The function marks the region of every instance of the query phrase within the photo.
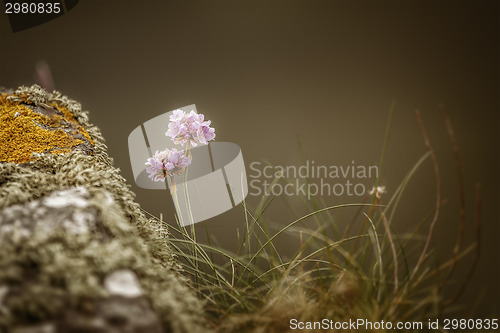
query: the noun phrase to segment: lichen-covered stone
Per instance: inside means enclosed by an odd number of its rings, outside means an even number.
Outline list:
[[[36,100],[30,99],[28,94],[19,91],[14,94],[0,94],[0,101],[0,137],[0,162],[8,162],[23,163],[37,158],[40,153],[60,154],[78,149],[92,156],[94,142],[87,132],[76,120],[66,106],[45,99],[37,104]]]
[[[22,323],[18,318],[32,318],[38,321],[50,321],[57,331],[70,332],[85,330],[95,332],[161,332],[160,321],[142,290],[135,271],[147,276],[148,253],[145,248],[131,242],[137,236],[134,229],[125,219],[108,194],[104,191],[93,196],[82,186],[68,190],[57,191],[43,198],[27,203],[10,206],[0,212],[0,240],[2,251],[0,255],[0,282],[2,293],[0,322],[6,326],[17,326]],[[155,288],[162,288],[160,281],[145,280],[144,284],[157,284]],[[115,215],[113,219],[105,219],[104,208]],[[43,304],[51,302],[50,309],[42,308]],[[39,307],[31,307],[38,302]],[[85,303],[87,309],[81,310]],[[106,264],[98,264],[105,260]]]
[[[125,181],[107,154],[103,138],[97,128],[89,123],[87,113],[82,111],[80,105],[57,92],[49,93],[37,86],[20,88],[7,96],[3,94],[3,101],[15,100],[20,97],[34,108],[48,104],[57,109],[65,108],[88,135],[91,150],[73,148],[55,155],[48,151],[38,152],[25,162],[0,162],[0,330],[23,332],[149,332],[166,331],[170,332],[205,331],[202,305],[180,274],[166,236],[158,236],[155,222],[146,218]]]

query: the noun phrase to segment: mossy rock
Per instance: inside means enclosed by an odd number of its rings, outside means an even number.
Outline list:
[[[145,217],[128,186],[109,156],[100,131],[88,122],[88,114],[82,111],[80,104],[56,92],[50,93],[35,85],[0,95],[0,118],[5,121],[0,122],[0,136],[5,137],[10,130],[15,137],[8,142],[2,141],[2,152],[23,149],[22,153],[2,155],[0,159],[0,330],[19,332],[165,332],[206,331],[202,305],[180,273],[176,260],[169,247],[168,235],[159,234],[155,222]],[[24,144],[16,136],[23,135],[13,123],[20,117],[25,117],[21,123],[35,132],[37,136],[26,136],[24,140],[40,140],[44,143],[28,142]],[[51,138],[44,141],[44,134]]]

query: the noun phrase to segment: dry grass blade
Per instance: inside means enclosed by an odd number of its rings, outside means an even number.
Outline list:
[[[476,189],[476,248],[475,257],[472,265],[461,287],[456,295],[451,299],[445,303],[446,306],[452,304],[458,300],[462,295],[470,281],[479,261],[481,250],[481,188],[479,184],[477,184]]]
[[[392,255],[393,255],[394,269],[394,292],[398,291],[399,285],[399,279],[398,274],[399,276],[398,267],[398,258],[396,249],[390,228],[386,217],[382,209],[379,208],[384,227],[388,238],[391,249]]]
[[[464,235],[465,227],[466,209],[465,194],[464,177],[463,179],[462,165],[460,159],[458,145],[451,122],[451,120],[443,104],[441,107],[444,115],[447,132],[452,148],[456,166],[457,171],[459,188],[460,198],[459,225],[459,234],[455,246],[453,250],[453,263],[446,278],[444,280],[440,287],[441,290],[452,276],[456,267],[457,257],[459,253]]]
[[[426,242],[419,258],[415,266],[411,276],[410,281],[414,277],[427,257],[427,251],[431,241],[434,228],[436,223],[438,219],[441,203],[441,190],[440,181],[439,170],[436,158],[432,147],[429,140],[423,124],[419,110],[416,110],[416,115],[419,127],[421,132],[424,139],[425,144],[430,154],[432,162],[435,175],[436,183],[436,209],[432,220],[429,229]]]

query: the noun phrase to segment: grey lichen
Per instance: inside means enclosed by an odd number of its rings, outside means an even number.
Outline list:
[[[113,308],[120,313],[119,302],[129,307],[131,316],[150,318],[144,325],[151,325],[151,331],[155,331],[155,317],[165,332],[206,331],[202,305],[180,274],[166,235],[158,235],[155,222],[145,217],[125,180],[113,166],[99,129],[89,123],[87,112],[82,112],[80,104],[56,92],[48,93],[37,86],[18,88],[13,94],[26,96],[30,102],[39,105],[57,103],[67,108],[95,141],[93,157],[77,149],[61,155],[39,154],[36,160],[22,164],[0,163],[0,330],[29,330],[31,326],[63,331],[83,329],[108,333],[124,323],[121,317],[114,326],[104,325],[105,319],[96,320],[106,309]],[[73,322],[82,322],[83,318],[93,318],[98,326],[71,326]]]

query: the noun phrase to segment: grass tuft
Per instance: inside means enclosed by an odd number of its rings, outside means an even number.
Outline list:
[[[177,236],[168,240],[181,262],[185,274],[191,278],[191,286],[205,302],[205,310],[214,329],[221,332],[290,332],[290,319],[313,322],[327,318],[336,322],[364,319],[374,322],[427,322],[444,314],[463,292],[479,258],[480,210],[480,191],[477,192],[476,242],[464,248],[462,239],[465,220],[465,208],[462,173],[455,139],[449,118],[445,114],[445,122],[455,156],[460,184],[461,207],[458,239],[450,259],[442,263],[430,259],[435,257],[431,244],[434,228],[439,219],[439,210],[442,205],[438,164],[418,110],[417,119],[428,152],[417,161],[384,204],[375,194],[361,203],[326,206],[321,198],[299,198],[310,212],[272,231],[274,226],[267,221],[266,212],[275,200],[274,196],[264,195],[253,210],[244,199],[242,205],[246,230],[237,230],[238,245],[236,254],[210,244],[198,243],[193,228],[168,225],[161,218],[156,221],[177,232]],[[418,169],[429,160],[433,165],[436,187],[436,203],[432,211],[408,234],[397,234],[392,227],[396,211],[407,186]],[[475,261],[461,288],[453,298],[446,299],[444,290],[453,274],[458,260],[470,254],[475,249]],[[276,244],[278,237],[286,234],[297,238],[298,247],[293,255],[288,257],[278,251]],[[333,212],[354,207],[359,210],[340,236]],[[385,156],[394,104],[392,104],[382,152]],[[359,231],[352,233],[355,221],[363,221]],[[315,220],[314,228],[306,227],[305,220]],[[294,205],[287,204],[291,211],[297,215]],[[373,186],[380,184],[378,178]],[[383,166],[383,157],[378,165]]]

